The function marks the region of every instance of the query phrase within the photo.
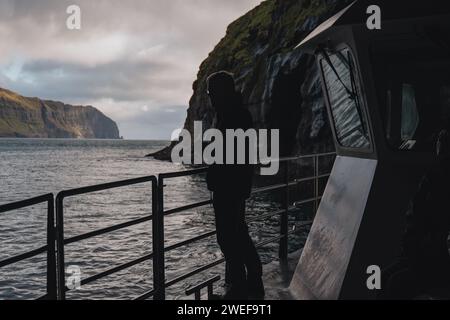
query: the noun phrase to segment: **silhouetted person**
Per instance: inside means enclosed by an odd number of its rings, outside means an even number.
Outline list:
[[[215,214],[218,243],[224,255],[226,262],[226,280],[228,287],[223,299],[260,299],[264,297],[264,289],[262,281],[262,266],[259,256],[249,233],[245,218],[245,207],[246,201],[250,196],[252,187],[253,167],[249,162],[247,144],[246,149],[246,164],[242,165],[236,164],[236,147],[235,151],[235,164],[215,164],[209,167],[207,175],[208,189],[213,192],[213,203]],[[253,128],[253,123],[251,115],[242,105],[241,95],[236,91],[233,75],[227,72],[221,71],[210,76],[207,81],[208,91],[212,105],[216,112],[216,129],[220,130],[224,138],[224,163],[226,163],[226,129],[240,129],[247,130]]]
[[[407,213],[407,222],[406,229],[403,239],[403,252],[400,262],[391,271],[387,284],[388,298],[395,299],[408,299],[420,296],[433,298],[450,298],[450,258],[448,244],[448,239],[450,228],[450,136],[448,130],[442,130],[437,138],[436,149],[438,164],[425,175]]]

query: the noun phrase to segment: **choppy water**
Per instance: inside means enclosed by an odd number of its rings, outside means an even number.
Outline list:
[[[161,149],[167,142],[147,141],[0,139],[0,205],[51,192],[56,193],[61,190],[131,178],[186,169],[181,166],[144,157],[147,153]],[[151,214],[151,188],[149,184],[144,184],[70,198],[65,201],[65,238]],[[66,246],[66,266],[75,265],[81,267],[82,279],[151,252],[151,221],[142,224]],[[31,208],[0,214],[0,260],[45,245],[46,223],[46,205],[38,205]],[[148,261],[85,286],[78,290],[68,292],[67,299],[131,299],[152,288],[152,262]],[[45,254],[0,269],[0,299],[30,299],[45,294]],[[173,251],[166,254],[166,276],[169,280],[221,257],[215,238],[211,238]],[[165,238],[167,246],[214,229],[213,208],[204,207],[169,216],[165,220]],[[209,198],[203,175],[167,180],[165,191],[165,210]],[[278,217],[267,221],[250,224],[251,233],[256,243],[279,234]],[[221,274],[223,267],[219,267],[196,276],[167,289],[168,298],[179,299],[185,298],[184,289],[213,274]],[[280,205],[262,196],[248,200],[248,217],[278,209]],[[265,263],[277,258],[278,244],[270,244],[259,250]],[[297,250],[305,240],[305,233],[290,237],[290,250]],[[291,225],[302,219],[301,213],[291,215]]]

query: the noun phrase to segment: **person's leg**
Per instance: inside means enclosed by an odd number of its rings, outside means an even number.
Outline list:
[[[219,245],[224,255],[226,262],[226,278],[231,286],[231,290],[235,292],[244,294],[244,289],[246,285],[246,279],[244,261],[242,249],[242,245],[239,241],[239,237],[237,236],[239,223],[237,223],[238,213],[238,208],[235,200],[225,195],[214,195],[213,202],[216,220],[217,240]]]
[[[230,284],[231,286],[231,274],[229,265],[226,261],[225,263],[225,285],[229,286]]]
[[[245,220],[245,199],[240,201],[238,210],[239,214],[239,226],[240,230],[239,235],[239,242],[241,243],[244,253],[244,261],[247,271],[247,282],[249,294],[257,298],[264,298],[264,288],[262,280],[262,264],[258,253],[253,241],[250,237],[248,227]]]

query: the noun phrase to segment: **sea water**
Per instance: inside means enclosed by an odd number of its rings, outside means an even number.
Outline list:
[[[48,193],[56,194],[62,190],[186,169],[182,166],[145,157],[149,153],[159,150],[169,143],[164,141],[33,139],[0,139],[0,205]],[[89,194],[66,199],[64,203],[64,224],[65,238],[74,236],[151,214],[151,184],[142,184]],[[82,279],[152,252],[152,226],[150,221],[141,224],[65,246],[65,267],[76,266],[80,270]],[[0,260],[46,245],[46,203],[28,208],[0,214]],[[67,299],[131,299],[152,288],[152,260],[134,266],[67,293]],[[0,269],[0,299],[31,299],[45,294],[46,255],[44,254]],[[166,253],[166,279],[170,280],[222,257],[214,236]],[[166,246],[194,237],[214,229],[214,218],[211,205],[168,216],[165,220],[165,242]],[[166,210],[210,198],[203,175],[197,175],[166,180],[164,204]],[[279,220],[277,216],[264,221],[252,223],[249,228],[256,243],[279,235]],[[223,265],[167,288],[168,299],[184,299],[186,288],[213,275],[223,273]],[[279,209],[280,205],[264,196],[254,197],[248,201],[248,216],[252,217]],[[266,263],[277,258],[278,244],[274,243],[259,249],[262,260]],[[300,235],[296,240],[296,244],[304,243],[304,237]]]

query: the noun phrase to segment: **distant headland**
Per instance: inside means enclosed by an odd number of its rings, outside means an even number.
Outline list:
[[[37,98],[32,98],[24,97],[14,92],[0,88],[0,137],[17,138],[67,138],[90,139],[119,139],[121,138],[117,124],[97,109],[91,106],[75,106],[56,101],[44,100]]]

